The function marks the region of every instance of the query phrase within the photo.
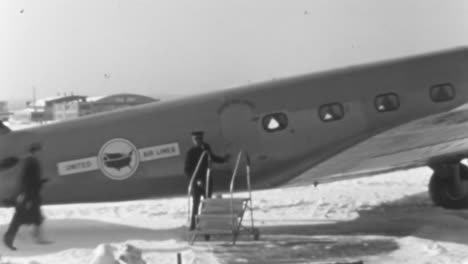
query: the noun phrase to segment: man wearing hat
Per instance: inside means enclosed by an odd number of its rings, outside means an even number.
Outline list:
[[[26,224],[33,224],[34,226],[33,235],[37,243],[46,243],[42,235],[41,225],[44,219],[41,212],[41,196],[40,194],[43,183],[47,180],[41,178],[41,170],[40,163],[36,155],[41,149],[41,144],[35,143],[28,147],[28,156],[25,158],[20,180],[20,191],[15,203],[15,211],[8,229],[3,238],[4,244],[12,250],[17,250],[13,245],[14,239],[21,225]]]
[[[210,198],[212,194],[213,177],[210,178],[207,186],[206,185],[207,181],[206,177],[209,164],[208,163],[208,155],[214,163],[225,163],[229,158],[229,154],[222,157],[215,155],[212,151],[210,145],[203,141],[204,131],[194,131],[192,134],[192,139],[194,146],[187,151],[185,162],[185,166],[184,171],[190,182],[192,176],[195,171],[198,161],[205,150],[207,154],[202,160],[194,178],[192,189],[192,209],[190,229],[192,231],[195,227],[195,217],[198,213],[198,209],[201,197]],[[208,187],[208,190],[205,188]]]

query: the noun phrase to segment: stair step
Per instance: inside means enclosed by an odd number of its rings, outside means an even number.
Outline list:
[[[230,235],[234,233],[235,232],[231,229],[211,229],[205,228],[203,229],[199,229],[197,230],[203,234],[208,235]]]
[[[225,231],[229,231],[236,230],[238,226],[240,218],[236,216],[232,216],[231,214],[223,215],[214,215],[206,214],[204,215],[199,215],[196,217],[197,221],[197,229],[204,231],[209,230]]]
[[[249,200],[249,198],[211,198],[209,199],[205,199],[204,198],[203,203],[214,205],[219,205],[221,206],[226,205],[230,205],[232,200],[233,203],[239,203],[241,204]]]
[[[207,199],[202,202],[202,207],[201,214],[208,214],[217,215],[230,214],[232,213],[238,216],[242,215],[245,209],[245,203],[249,200],[246,198],[234,198],[232,199]],[[232,212],[231,209],[231,204],[232,206]]]

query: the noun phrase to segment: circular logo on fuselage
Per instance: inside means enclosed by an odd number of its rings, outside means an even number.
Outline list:
[[[130,177],[134,174],[138,167],[139,163],[139,154],[137,148],[129,141],[125,139],[120,138],[116,138],[108,141],[102,147],[99,152],[98,158],[100,170],[108,177],[115,180],[122,180],[126,179]]]

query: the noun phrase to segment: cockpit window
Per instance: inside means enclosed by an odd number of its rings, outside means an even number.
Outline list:
[[[279,131],[285,129],[288,125],[288,119],[285,113],[273,113],[273,114],[269,114],[263,117],[262,124],[263,122],[263,128],[268,132],[274,132]]]
[[[400,106],[400,103],[398,95],[394,93],[386,93],[388,94],[383,94],[376,96],[375,101],[375,107],[378,112],[386,112],[393,111],[397,110]]]
[[[7,170],[12,168],[18,164],[19,160],[19,158],[15,157],[6,157],[8,158],[1,159],[0,162],[0,171]]]
[[[329,103],[331,104],[327,104],[320,106],[319,111],[319,116],[322,121],[326,122],[330,122],[340,120],[344,118],[344,108],[342,104],[340,103]]]
[[[443,84],[435,85],[431,87],[430,88],[430,96],[433,102],[443,102],[453,100],[455,97],[455,89],[451,84],[447,83]]]

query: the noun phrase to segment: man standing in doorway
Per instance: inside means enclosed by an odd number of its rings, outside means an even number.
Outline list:
[[[28,155],[25,159],[20,181],[20,191],[15,203],[15,211],[8,229],[3,238],[5,245],[14,251],[16,248],[12,245],[16,235],[21,225],[26,224],[33,224],[34,226],[33,235],[37,243],[47,243],[43,237],[41,226],[44,219],[41,212],[41,205],[42,201],[40,192],[43,184],[46,180],[41,178],[41,170],[40,163],[36,155],[41,149],[41,145],[36,143],[30,146],[28,150]]]
[[[192,204],[191,217],[190,230],[194,230],[195,226],[195,217],[198,213],[199,204],[202,196],[205,198],[210,198],[212,194],[213,177],[209,178],[207,187],[207,180],[206,178],[209,164],[208,163],[208,155],[214,163],[223,163],[229,160],[229,155],[225,155],[224,157],[219,157],[212,152],[209,144],[205,143],[203,139],[204,133],[201,131],[192,132],[192,139],[194,146],[188,150],[186,155],[184,172],[190,181],[195,171],[199,160],[204,152],[207,153],[201,161],[198,169],[194,177],[191,195],[192,197]]]

